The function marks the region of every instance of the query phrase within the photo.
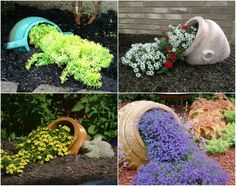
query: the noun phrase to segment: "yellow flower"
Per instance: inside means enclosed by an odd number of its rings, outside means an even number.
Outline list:
[[[36,158],[41,159],[42,159],[42,156],[39,156]]]
[[[17,173],[22,173],[24,171],[22,170],[17,170]]]

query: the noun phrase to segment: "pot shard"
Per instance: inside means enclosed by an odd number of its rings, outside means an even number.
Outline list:
[[[224,33],[220,27],[217,23],[213,21],[208,19],[204,19],[201,17],[194,17],[185,23],[190,26],[194,26],[199,29],[198,30],[195,38],[192,44],[185,50],[184,54],[186,62],[192,65],[214,64],[222,61],[230,56],[230,47],[227,39]]]
[[[62,117],[56,120],[55,120],[48,125],[49,130],[50,129],[54,129],[58,127],[60,125],[68,124],[73,126],[74,130],[74,138],[72,143],[68,148],[71,154],[78,154],[79,151],[83,144],[86,139],[87,141],[88,136],[86,131],[82,125],[80,124],[75,120],[69,117]]]
[[[144,101],[135,101],[126,105],[120,109],[119,110],[119,119],[118,124],[119,136],[118,141],[119,139],[119,150],[121,150],[121,154],[120,163],[128,164],[127,165],[129,169],[132,169],[137,170],[138,167],[142,164],[146,164],[148,161],[148,156],[145,147],[144,143],[139,133],[138,127],[139,121],[144,113],[150,110],[159,108],[171,113],[176,117],[177,121],[181,122],[180,121],[176,113],[169,107],[165,105],[157,103],[151,101],[147,101],[143,100]]]

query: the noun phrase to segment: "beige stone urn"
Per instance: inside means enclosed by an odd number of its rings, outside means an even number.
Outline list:
[[[122,158],[121,156],[120,163],[127,163],[128,168],[136,170],[141,164],[144,164],[148,162],[148,156],[145,147],[144,143],[140,135],[138,128],[139,121],[144,113],[145,113],[150,110],[159,108],[172,113],[176,119],[180,122],[176,113],[169,107],[165,105],[150,101],[142,100],[144,101],[135,101],[126,105],[120,109],[119,108],[118,117],[118,126],[119,134],[118,138],[119,144],[119,150],[121,150]]]
[[[202,18],[203,17],[194,17],[187,21],[185,25],[194,26],[199,29],[198,30],[195,38],[192,44],[185,50],[184,54],[186,62],[192,65],[196,65],[213,64],[220,62],[230,56],[230,47],[227,39],[224,33],[220,27],[217,23],[211,20]]]

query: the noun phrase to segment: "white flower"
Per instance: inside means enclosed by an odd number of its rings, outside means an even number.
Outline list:
[[[139,77],[137,78],[141,77],[141,74],[140,73],[136,73],[136,77]]]
[[[136,73],[140,71],[139,70],[138,68],[134,68],[134,72]]]

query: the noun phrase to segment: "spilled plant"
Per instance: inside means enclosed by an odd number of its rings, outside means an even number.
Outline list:
[[[149,76],[153,76],[156,73],[168,73],[173,68],[175,63],[179,61],[184,60],[184,52],[192,43],[195,38],[197,32],[197,28],[193,27],[194,26],[182,25],[175,26],[169,25],[170,31],[167,32],[166,35],[160,38],[155,38],[154,41],[155,42],[142,44],[143,43],[132,44],[131,48],[126,52],[125,56],[121,58],[122,64],[132,67],[136,77],[141,77],[142,73]]]
[[[193,142],[190,134],[183,128],[172,114],[161,109],[154,109],[145,113],[141,118],[139,122],[139,130],[145,144],[150,161],[145,165],[140,166],[137,173],[134,178],[133,184],[142,185],[205,185],[209,184],[213,185],[218,184],[216,185],[226,184],[228,178],[227,174],[216,161],[213,160],[206,157],[204,151],[200,151],[197,145]]]
[[[113,55],[109,53],[109,49],[103,47],[99,44],[83,39],[76,35],[65,35],[57,30],[54,26],[43,24],[39,24],[32,28],[29,34],[29,42],[37,48],[43,51],[42,52],[34,54],[28,61],[25,68],[29,70],[33,66],[31,65],[42,66],[54,64],[64,69],[60,77],[61,83],[64,83],[71,76],[76,80],[80,81],[84,84],[89,87],[96,88],[100,88],[102,85],[100,72],[102,68],[108,68],[112,61]]]
[[[72,143],[73,137],[70,133],[70,128],[66,126],[60,126],[54,130],[49,129],[46,127],[41,127],[36,130],[31,132],[28,136],[21,138],[16,146],[17,154],[11,154],[1,149],[1,169],[4,173],[9,174],[17,174],[22,173],[25,167],[31,162],[42,164],[49,161],[57,156],[64,156],[69,154],[68,146]]]

